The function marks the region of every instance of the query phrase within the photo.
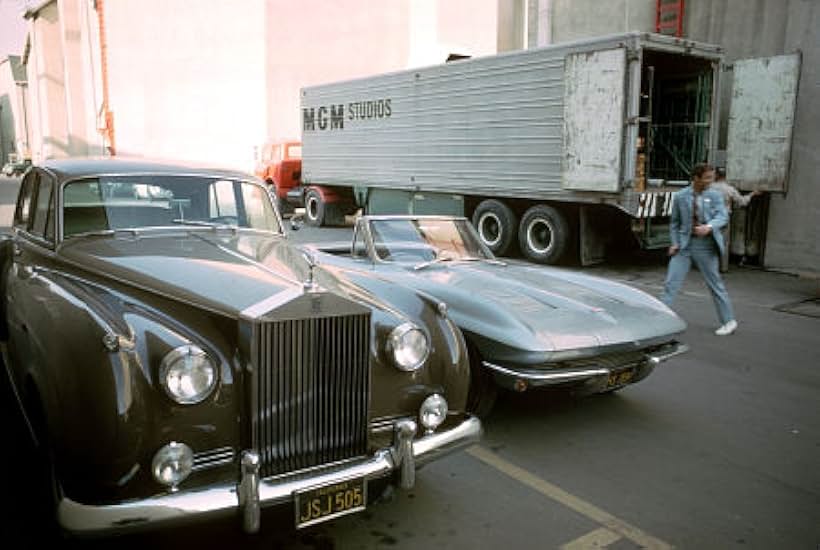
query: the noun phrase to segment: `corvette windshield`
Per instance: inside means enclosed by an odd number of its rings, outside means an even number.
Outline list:
[[[412,263],[442,261],[491,259],[491,257],[481,244],[467,221],[458,219],[420,218],[418,219],[383,220],[372,220],[370,228],[376,252],[381,260]]]
[[[79,234],[121,229],[133,229],[175,226],[191,226],[236,227],[281,233],[281,228],[266,190],[261,186],[246,182],[198,176],[139,175],[129,176],[103,177],[72,182],[66,185],[63,192],[63,224],[65,237]]]

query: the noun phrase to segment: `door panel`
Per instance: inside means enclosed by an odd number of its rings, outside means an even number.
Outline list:
[[[562,184],[564,189],[591,191],[617,192],[620,186],[621,154],[624,130],[625,82],[627,64],[625,49],[618,48],[593,52],[584,52],[568,55],[565,61],[565,73]]]
[[[743,190],[786,191],[798,84],[801,59],[798,53],[767,58],[741,60],[734,63],[734,80],[729,119],[727,150],[727,180]]]

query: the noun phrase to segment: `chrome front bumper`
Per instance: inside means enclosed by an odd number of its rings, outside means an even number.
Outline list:
[[[511,368],[484,361],[483,366],[493,372],[497,381],[503,386],[518,391],[524,391],[530,388],[576,383],[584,383],[590,392],[601,391],[607,387],[609,375],[626,368],[636,368],[637,372],[629,383],[634,383],[648,376],[657,365],[671,358],[689,351],[689,345],[678,342],[674,342],[648,353],[644,354],[643,360],[635,364],[615,367],[609,366],[577,368]]]
[[[392,446],[380,450],[370,457],[346,462],[299,473],[263,479],[258,477],[259,457],[255,451],[245,451],[242,455],[240,480],[238,484],[228,483],[195,490],[183,490],[150,498],[110,505],[85,505],[65,498],[58,504],[57,515],[59,523],[64,530],[75,535],[92,535],[155,527],[215,514],[237,511],[241,512],[244,529],[249,532],[258,531],[260,521],[260,508],[293,502],[295,492],[357,478],[376,479],[399,471],[399,485],[405,488],[413,487],[416,467],[444,455],[479,441],[483,428],[478,418],[467,416],[452,428],[415,439],[417,429],[414,421],[407,419],[397,421],[394,426],[394,440]]]

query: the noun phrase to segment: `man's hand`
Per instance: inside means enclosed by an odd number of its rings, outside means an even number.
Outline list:
[[[712,226],[705,224],[702,224],[695,226],[694,231],[695,235],[699,237],[704,237],[710,234],[712,230]]]
[[[668,254],[669,256],[673,256],[677,254],[679,250],[680,247],[677,245],[671,245],[668,250]]]

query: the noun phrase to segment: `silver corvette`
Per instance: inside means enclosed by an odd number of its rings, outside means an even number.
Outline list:
[[[661,302],[642,291],[623,284],[569,270],[498,260],[482,243],[466,218],[431,216],[364,216],[357,221],[351,244],[317,245],[315,259],[322,269],[345,271],[347,277],[377,280],[384,284],[409,286],[435,299],[465,335],[471,357],[471,384],[469,402],[472,411],[486,416],[495,401],[498,385],[520,392],[543,386],[569,387],[583,393],[611,392],[646,378],[658,364],[689,349],[676,339],[686,328],[685,322]]]

